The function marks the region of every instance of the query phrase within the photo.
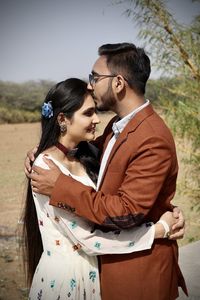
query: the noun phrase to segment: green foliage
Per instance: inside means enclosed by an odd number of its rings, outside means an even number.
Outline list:
[[[24,83],[20,83],[6,82],[0,81],[0,123],[13,123],[32,122],[36,122],[40,120],[40,114],[41,106],[49,89],[51,88],[54,83],[49,81],[42,80],[37,82],[33,81],[29,81]]]
[[[154,103],[161,112],[169,125],[175,133],[177,138],[181,138],[183,140],[187,139],[187,143],[181,151],[184,161],[188,163],[188,170],[185,174],[180,190],[185,195],[187,194],[193,202],[193,208],[200,209],[200,147],[200,98],[199,100],[200,91],[200,15],[196,16],[190,25],[179,24],[165,6],[166,1],[158,0],[126,0],[117,2],[121,4],[128,4],[129,7],[125,10],[124,14],[132,20],[139,28],[139,36],[143,41],[154,65],[159,71],[168,76],[157,81],[150,81],[148,85],[147,98],[152,99]]]
[[[0,124],[7,123],[13,123],[11,124],[18,123],[23,123],[30,122],[28,123],[34,122],[38,122],[40,119],[40,113],[37,111],[35,111],[35,112],[18,109],[12,109],[4,107],[0,107]]]
[[[174,132],[174,133],[183,138],[185,137],[192,141],[194,151],[198,149],[200,145],[200,136],[199,132],[200,124],[200,109],[198,96],[198,82],[193,80],[189,80],[184,77],[178,77],[176,78],[162,78],[158,80],[150,80],[147,87],[147,97],[152,100],[152,101],[157,108],[161,110]]]
[[[184,78],[177,78],[176,80],[173,78],[162,78],[158,80],[150,80],[147,87],[147,98],[152,100],[153,104],[163,117],[173,132],[176,137],[178,152],[185,166],[186,166],[179,182],[177,191],[180,196],[188,196],[191,200],[191,207],[193,210],[200,211],[199,194],[200,196],[200,153],[199,149],[200,143],[200,136],[199,132],[200,126],[200,120],[199,116],[200,112],[200,107],[197,108],[195,104],[199,102],[196,92],[198,90],[194,88],[194,82],[188,81],[184,82]],[[178,142],[181,138],[181,143]],[[178,94],[176,90],[180,91]],[[183,86],[187,83],[186,87]]]
[[[127,17],[131,18],[134,23],[136,23],[139,29],[139,38],[143,41],[146,48],[149,52],[152,60],[155,66],[169,75],[174,76],[186,74],[200,80],[200,56],[199,52],[200,34],[199,36],[200,28],[200,16],[197,16],[193,21],[191,25],[187,26],[183,24],[178,24],[172,15],[167,9],[165,5],[166,1],[158,0],[125,0],[119,2],[128,4],[130,7],[123,12]]]

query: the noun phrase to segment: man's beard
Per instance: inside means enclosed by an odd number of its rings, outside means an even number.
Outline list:
[[[110,83],[107,90],[101,98],[101,102],[99,106],[97,106],[97,110],[102,112],[111,111],[113,110],[116,104],[116,102],[112,89],[112,82],[110,82]]]

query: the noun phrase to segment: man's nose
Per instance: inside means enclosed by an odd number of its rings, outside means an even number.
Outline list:
[[[88,82],[87,89],[89,90],[93,90],[93,88],[91,84],[89,83],[91,82]]]

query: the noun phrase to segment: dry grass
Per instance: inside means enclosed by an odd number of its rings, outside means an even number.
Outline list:
[[[18,250],[18,246],[14,236],[18,225],[17,224],[20,217],[22,206],[23,194],[25,187],[25,176],[23,171],[24,167],[24,159],[28,150],[38,143],[40,133],[39,124],[35,124],[0,125],[1,152],[0,161],[0,167],[1,171],[0,176],[0,203],[1,207],[0,214],[0,267],[0,299],[18,300],[25,299],[24,278],[23,272],[21,266],[21,262]],[[190,240],[194,238],[194,240],[200,239],[200,226],[199,215],[193,211],[190,210],[191,202],[188,197],[180,197],[176,195],[174,203],[179,205],[185,213],[187,225],[187,232],[184,239],[180,243],[180,245],[187,244]],[[99,127],[98,134],[102,133],[102,129],[112,116],[112,114],[106,115],[100,115],[102,122]],[[184,165],[180,163],[180,171],[179,180],[181,180],[182,176],[186,170]],[[182,145],[177,144],[180,154]]]

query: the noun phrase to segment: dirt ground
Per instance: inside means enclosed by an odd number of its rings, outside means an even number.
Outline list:
[[[22,264],[21,256],[19,252],[19,246],[17,234],[18,229],[20,229],[20,224],[18,224],[22,210],[23,196],[26,180],[23,170],[23,163],[26,152],[36,144],[39,136],[39,124],[19,124],[15,125],[1,125],[0,128],[1,152],[0,165],[1,172],[0,179],[0,204],[1,208],[0,213],[0,291],[0,300],[17,300],[26,299],[26,291],[24,274]]]
[[[0,300],[22,300],[27,298],[27,292],[22,264],[22,259],[19,250],[19,239],[17,236],[17,232],[21,226],[19,221],[23,205],[23,196],[26,184],[26,179],[23,170],[24,159],[27,151],[37,144],[39,137],[40,127],[38,123],[33,124],[0,125],[0,139],[1,143],[0,147],[1,151],[0,162],[0,218]],[[187,244],[190,240],[191,235],[195,237],[195,239],[200,239],[199,228],[200,224],[196,215],[190,211],[187,199],[176,199],[176,203],[180,204],[185,213],[188,224],[188,231],[185,237],[181,242],[183,244]],[[102,123],[99,129],[98,133],[100,133],[105,123],[110,119],[112,115],[101,115]]]

